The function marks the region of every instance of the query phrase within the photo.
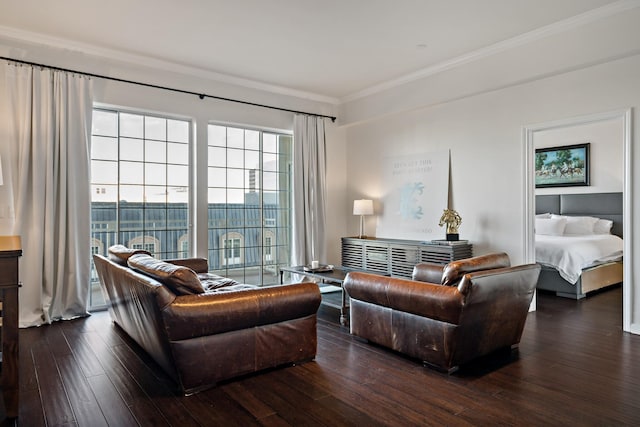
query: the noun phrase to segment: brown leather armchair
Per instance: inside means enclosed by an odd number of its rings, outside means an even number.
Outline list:
[[[358,272],[350,272],[345,279],[344,286],[350,297],[350,329],[352,334],[421,360],[425,363],[451,373],[462,364],[502,348],[513,348],[519,344],[541,266],[533,264],[510,267],[509,257],[503,252],[451,262],[445,266],[424,263],[415,266],[412,280],[388,277]]]

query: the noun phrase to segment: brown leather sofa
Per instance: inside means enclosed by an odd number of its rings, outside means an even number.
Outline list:
[[[345,279],[344,286],[350,297],[350,329],[352,334],[418,359],[425,363],[450,373],[458,369],[459,365],[502,348],[513,348],[519,344],[541,266],[534,264],[511,267],[507,254],[499,253],[451,262],[445,266],[425,263],[416,265],[413,272],[413,280],[387,277],[359,272],[350,272]]]
[[[94,254],[94,261],[103,289],[109,301],[109,310],[113,320],[159,364],[177,383],[183,393],[188,394],[210,387],[222,380],[268,368],[311,360],[315,357],[317,344],[316,327],[316,315],[321,299],[318,287],[315,283],[303,283],[266,287],[239,284],[229,279],[208,273],[207,260],[198,258],[164,261],[157,260],[144,251],[130,250],[120,245],[109,248],[109,258]]]

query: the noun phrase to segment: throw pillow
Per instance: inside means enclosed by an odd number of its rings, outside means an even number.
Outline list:
[[[120,265],[127,266],[127,262],[129,258],[133,255],[138,254],[142,254],[151,255],[151,253],[145,250],[139,249],[130,249],[123,245],[118,244],[108,247],[108,256],[110,260]]]
[[[197,275],[204,289],[208,291],[238,284],[238,282],[232,279],[210,273],[198,273]]]
[[[187,267],[174,265],[154,258],[145,254],[137,254],[131,256],[128,261],[128,266],[161,282],[173,291],[176,295],[197,294],[204,293],[205,291],[196,273],[191,269]]]

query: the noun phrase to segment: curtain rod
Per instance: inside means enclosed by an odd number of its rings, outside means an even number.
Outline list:
[[[294,110],[246,101],[223,97],[202,93],[162,86],[148,83],[140,82],[102,75],[69,69],[43,64],[37,63],[1,56],[0,59],[22,64],[55,70],[77,74],[91,77],[104,79],[147,87],[175,92],[184,94],[197,96],[201,99],[210,98],[224,101],[237,103],[264,108],[319,117],[328,118],[335,122],[336,116],[331,116]]]

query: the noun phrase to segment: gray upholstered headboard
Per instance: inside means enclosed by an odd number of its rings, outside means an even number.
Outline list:
[[[536,214],[545,213],[551,213],[570,216],[590,216],[612,220],[613,222],[612,234],[622,237],[623,233],[623,198],[622,193],[586,193],[582,194],[537,195],[536,196]]]

